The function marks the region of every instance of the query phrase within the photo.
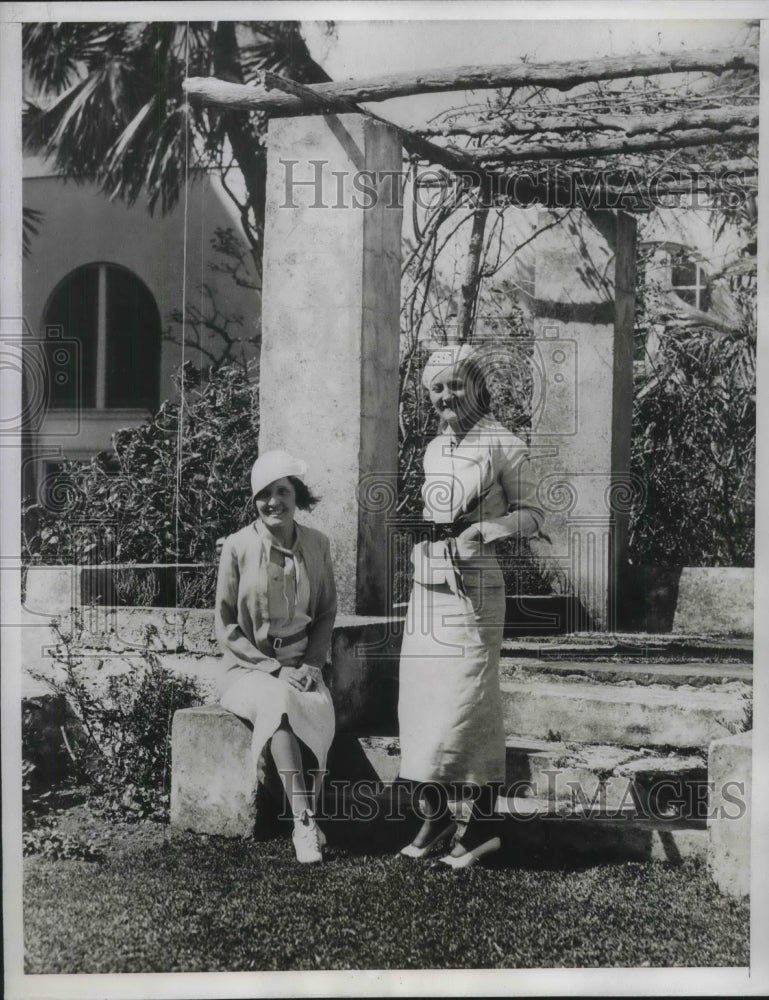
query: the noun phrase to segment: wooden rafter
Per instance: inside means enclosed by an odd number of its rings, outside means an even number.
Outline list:
[[[466,159],[477,165],[548,160],[569,160],[632,153],[720,144],[756,140],[758,133],[758,126],[735,126],[722,129],[682,129],[663,135],[637,135],[602,140],[591,143],[556,141],[505,146],[501,145],[460,150]]]
[[[419,71],[378,77],[365,80],[339,81],[312,85],[308,89],[330,105],[337,100],[359,103],[384,101],[396,97],[453,91],[535,86],[566,90],[589,82],[695,71],[721,73],[727,70],[758,70],[758,54],[754,48],[706,50],[667,54],[618,56],[600,59],[541,64],[523,63],[486,66],[466,66]],[[219,91],[219,103],[225,107],[285,114],[298,114],[308,109],[304,98],[282,90],[223,83]],[[199,94],[209,78],[191,78],[185,83],[189,95]]]
[[[447,169],[462,182],[481,188],[485,196],[525,204],[563,206],[573,185],[571,175],[552,173],[561,161],[571,163],[581,184],[597,182],[600,198],[593,206],[610,204],[617,190],[643,197],[642,187],[609,177],[613,167],[592,168],[576,161],[593,161],[602,157],[754,140],[757,136],[758,118],[756,107],[703,108],[648,116],[575,114],[565,108],[563,118],[554,116],[554,105],[544,118],[525,119],[526,112],[519,108],[508,122],[498,118],[455,133],[472,135],[497,134],[492,128],[514,129],[521,122],[521,132],[507,131],[508,143],[469,148],[431,142],[426,135],[449,135],[449,127],[419,130],[397,127],[409,156]],[[664,56],[635,56],[537,66],[525,63],[511,67],[470,67],[421,73],[409,83],[403,76],[306,86],[268,71],[261,72],[253,85],[232,84],[212,77],[186,79],[184,86],[190,98],[222,108],[283,114],[362,114],[391,125],[368,109],[359,107],[354,100],[382,100],[393,96],[481,86],[557,86],[563,89],[592,81],[692,70],[720,73],[727,69],[755,69],[758,61],[754,49],[733,49]],[[552,141],[529,131],[529,121],[538,129],[593,131],[594,138],[575,141],[560,138]],[[690,172],[682,169],[679,178],[667,177],[665,186],[678,191],[677,180],[688,186],[703,169],[695,166]],[[509,173],[512,165],[544,163],[544,172],[517,172],[512,196]],[[701,190],[713,185],[708,178],[702,178]]]
[[[758,106],[738,106],[713,109],[686,109],[676,112],[650,115],[596,114],[550,114],[539,117],[516,114],[507,118],[501,117],[471,125],[415,126],[412,131],[426,137],[443,137],[465,135],[469,137],[531,135],[546,133],[573,133],[620,132],[627,136],[642,134],[660,134],[676,130],[701,127],[723,129],[734,125],[757,126],[759,114]]]
[[[486,174],[483,167],[467,158],[464,150],[454,147],[437,145],[407,130],[394,126],[401,134],[403,144],[408,153],[429,163],[444,167],[460,177],[490,193],[498,186],[498,178]],[[206,78],[190,78],[183,83],[188,95],[209,105],[235,108],[226,98],[232,88],[251,89],[206,76]],[[551,184],[546,186],[524,180],[519,188],[520,196],[531,202],[539,200],[547,204],[558,194]],[[354,113],[367,115],[377,121],[384,122],[382,118],[343,99],[323,102],[325,113]],[[289,89],[294,95],[315,89],[265,72],[261,77],[269,87],[281,87],[286,93]],[[316,96],[305,95],[306,99],[304,106],[320,112]]]

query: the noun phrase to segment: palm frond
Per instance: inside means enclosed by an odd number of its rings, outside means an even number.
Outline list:
[[[32,247],[32,237],[37,236],[39,232],[39,227],[44,217],[44,213],[40,211],[27,206],[23,206],[22,213],[22,242],[23,254],[25,258],[30,256]]]

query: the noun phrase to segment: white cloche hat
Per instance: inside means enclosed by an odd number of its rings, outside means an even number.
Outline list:
[[[292,476],[303,479],[307,472],[307,466],[305,462],[282,450],[271,450],[264,453],[257,458],[253,465],[251,472],[251,489],[253,497],[271,483],[282,478]]]
[[[440,347],[433,352],[428,359],[422,374],[422,384],[429,389],[434,379],[447,369],[473,357],[475,353],[470,345],[463,343],[461,344],[452,344]]]

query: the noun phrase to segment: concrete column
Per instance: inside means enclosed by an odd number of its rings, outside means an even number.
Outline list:
[[[708,821],[709,838],[708,853],[708,867],[710,875],[722,893],[736,897],[744,897],[750,894],[751,870],[752,734],[752,730],[732,737],[714,740],[709,746],[708,759],[709,798]]]
[[[542,555],[563,571],[597,629],[611,629],[615,620],[618,578],[626,561],[628,512],[638,484],[631,482],[629,471],[632,415],[633,320],[635,285],[635,220],[623,214],[593,213],[601,231],[585,213],[572,212],[563,223],[538,236],[535,272],[535,370],[537,385],[532,433],[532,464],[553,547],[542,546]],[[542,227],[553,219],[544,211],[539,220]]]
[[[400,193],[401,147],[398,131],[357,114],[274,119],[269,124],[260,381],[260,451],[280,446],[305,459],[309,466],[308,483],[323,499],[313,514],[299,517],[328,534],[332,543],[341,611],[362,614],[388,613],[387,539],[381,507],[358,502],[358,484],[374,477],[396,489],[401,217]]]

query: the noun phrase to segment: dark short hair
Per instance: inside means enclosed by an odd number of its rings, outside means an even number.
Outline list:
[[[321,498],[313,494],[303,481],[297,477],[293,476],[288,476],[287,478],[291,483],[294,488],[295,494],[296,507],[301,510],[311,511]],[[249,504],[254,504],[260,494],[256,494],[250,498]]]
[[[296,500],[297,509],[310,511],[319,502],[321,498],[314,495],[303,481],[297,477],[291,476],[287,477],[294,487]]]

